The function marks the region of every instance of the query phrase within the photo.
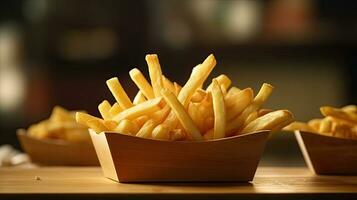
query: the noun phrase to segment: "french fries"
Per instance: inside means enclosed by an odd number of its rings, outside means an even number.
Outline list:
[[[133,106],[133,105],[130,99],[121,85],[117,77],[115,77],[110,79],[106,82],[108,87],[116,100],[122,109],[127,109]]]
[[[27,131],[27,134],[32,137],[39,139],[43,139],[48,138],[61,140],[73,143],[89,143],[91,142],[88,131],[86,128],[88,126],[87,123],[83,126],[83,125],[77,123],[75,117],[75,113],[67,110],[59,106],[55,106],[53,110],[49,119],[44,120],[36,124],[30,126]],[[79,120],[83,121],[82,118]]]
[[[213,134],[214,139],[217,139],[225,137],[226,116],[224,100],[223,94],[221,90],[220,86],[217,80],[213,78],[212,85],[212,97],[213,101],[214,121],[214,136]]]
[[[98,105],[102,119],[85,113],[78,112],[76,116],[77,122],[92,129],[97,133],[108,131],[145,138],[176,141],[191,140],[196,141],[218,139],[235,135],[267,129],[271,131],[277,131],[292,121],[292,114],[286,110],[273,111],[273,110],[261,108],[274,89],[270,84],[264,83],[256,96],[251,88],[240,89],[232,85],[231,79],[225,73],[215,77],[207,88],[203,89],[204,84],[217,63],[212,53],[204,61],[193,68],[190,76],[183,86],[169,80],[162,72],[158,56],[154,54],[150,54],[145,57],[147,63],[150,80],[146,78],[137,68],[130,70],[129,75],[139,90],[132,102],[116,77],[110,79],[106,82],[116,101],[111,105],[106,99]],[[343,132],[343,126],[331,126],[331,128]],[[350,112],[355,108],[343,108]]]
[[[298,130],[320,134],[328,136],[343,138],[350,139],[357,139],[357,107],[354,105],[350,105],[340,108],[336,108],[329,106],[324,106],[320,108],[321,114],[326,118],[318,119],[311,119],[308,123],[300,122],[294,122],[288,126],[284,127],[283,130],[290,131]]]
[[[242,131],[242,133],[247,133],[259,131],[264,130],[272,130],[276,127],[284,127],[291,123],[293,121],[293,117],[292,113],[287,110],[277,110],[279,111],[274,111],[262,116],[257,118],[248,124]]]
[[[164,88],[163,84],[161,67],[159,62],[158,57],[156,54],[151,54],[153,55],[147,55],[145,58],[148,66],[149,72],[150,77],[152,86],[155,96],[156,97],[160,97],[161,95],[160,91]]]
[[[136,68],[133,68],[129,73],[129,74],[131,78],[137,86],[143,95],[148,99],[150,99],[155,98],[154,91],[153,93],[153,89],[151,86],[145,78],[143,74]]]

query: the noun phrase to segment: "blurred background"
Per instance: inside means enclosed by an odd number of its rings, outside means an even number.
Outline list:
[[[138,89],[129,79],[128,71],[135,66],[148,74],[144,57],[148,53],[158,53],[164,74],[181,84],[185,83],[193,67],[211,53],[215,54],[218,64],[212,76],[223,73],[228,74],[239,88],[251,86],[257,91],[264,81],[275,85],[275,90],[265,108],[287,108],[293,112],[297,120],[306,120],[320,116],[319,109],[321,105],[341,106],[346,104],[357,103],[357,11],[357,4],[353,1],[323,0],[159,0],[152,1],[108,0],[78,0],[74,1],[54,0],[5,0],[0,2],[0,144],[10,144],[20,149],[16,136],[16,129],[24,128],[48,117],[54,105],[60,105],[68,109],[76,109],[87,110],[90,114],[98,115],[97,106],[103,99],[114,101],[104,81],[117,75],[132,98]],[[261,164],[266,165],[305,165],[293,134],[278,133],[270,140]]]

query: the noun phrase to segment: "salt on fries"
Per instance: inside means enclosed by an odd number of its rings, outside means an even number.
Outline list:
[[[106,84],[116,100],[112,105],[106,100],[99,104],[98,108],[102,118],[98,118],[85,113],[77,112],[76,117],[78,123],[90,128],[97,132],[110,131],[146,138],[170,140],[206,140],[219,139],[225,137],[264,130],[278,131],[293,121],[293,115],[287,110],[280,110],[276,111],[261,108],[273,91],[273,86],[265,82],[256,96],[251,88],[240,89],[233,86],[230,78],[226,75],[222,74],[212,79],[207,88],[203,87],[206,80],[216,65],[216,58],[211,54],[201,63],[194,67],[190,76],[186,83],[182,86],[172,81],[162,73],[160,63],[157,55],[151,54],[145,57],[148,67],[150,80],[146,79],[144,75],[136,67],[129,72],[131,78],[139,90],[132,102],[116,77],[109,79]]]
[[[321,114],[325,117],[322,119],[313,119],[306,123],[304,122],[293,122],[288,126],[283,129],[287,131],[292,131],[297,130],[309,132],[316,133],[324,135],[336,137],[350,139],[357,139],[357,105],[349,105],[341,108],[336,108],[329,106],[324,106],[320,108]]]

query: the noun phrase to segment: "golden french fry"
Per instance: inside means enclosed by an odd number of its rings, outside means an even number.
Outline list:
[[[114,103],[112,107],[110,108],[109,113],[111,117],[118,115],[119,113],[123,111],[123,110],[118,103]]]
[[[253,112],[249,115],[248,116],[246,120],[245,121],[244,126],[243,124],[244,127],[254,120],[258,118],[259,116],[258,117],[258,112],[256,111],[254,112]]]
[[[329,118],[325,118],[321,121],[319,129],[320,134],[321,133],[329,133],[331,132],[332,124],[331,120]]]
[[[159,105],[161,103],[162,99],[161,97],[157,97],[159,98],[152,99],[139,104],[132,107],[121,112],[117,115],[112,118],[112,120],[119,122],[124,119],[128,119],[131,120],[143,115],[147,115],[161,109]]]
[[[133,103],[135,105],[142,103],[146,101],[146,99],[142,92],[140,91],[138,91],[138,92],[134,98]]]
[[[105,121],[103,122],[104,126],[108,129],[107,130],[111,131],[115,130],[115,129],[118,125],[118,123],[114,121],[110,120]]]
[[[320,108],[321,113],[325,116],[331,116],[342,119],[353,122],[353,123],[357,123],[357,113],[347,112],[346,112],[341,109],[336,108],[328,106],[324,106]]]
[[[195,91],[202,85],[209,75],[215,66],[216,65],[216,61],[213,55],[211,54],[206,58],[202,64],[198,65],[192,73],[189,79],[183,87],[180,92],[178,96],[179,103],[180,101],[185,108],[187,108],[190,100]]]
[[[217,80],[219,85],[223,87],[221,88],[225,91],[228,90],[228,89],[232,82],[225,74],[222,74],[215,78]],[[212,82],[207,88],[206,90],[209,91],[211,91],[212,87]]]
[[[121,85],[117,77],[115,77],[106,81],[108,87],[111,92],[116,100],[123,109],[127,109],[133,106],[133,105],[130,99],[127,95],[125,91]]]
[[[149,118],[147,115],[142,115],[144,116],[141,116],[137,118],[134,120],[133,121],[138,127],[142,127],[146,122],[147,120],[148,122]]]
[[[168,115],[169,114],[171,109],[170,108],[168,105],[165,105],[164,108],[149,115],[151,119],[152,119],[158,124],[162,123]]]
[[[203,128],[204,124],[204,116],[200,115],[199,109],[199,105],[200,104],[191,102],[189,105],[188,110],[189,111],[187,111],[189,115],[192,119],[197,127],[200,131],[201,132]]]
[[[203,135],[204,139],[204,140],[208,141],[209,140],[213,140],[214,138],[214,131],[215,130],[211,129],[208,131]]]
[[[136,136],[146,138],[150,138],[153,130],[155,128],[155,124],[154,120],[151,119],[145,122],[145,123],[140,129],[137,133]]]
[[[194,123],[192,119],[185,110],[184,106],[182,105],[173,93],[166,89],[164,89],[161,93],[164,98],[166,102],[170,107],[172,111],[173,111],[185,130],[188,134],[189,136],[195,140],[201,140],[203,139],[198,129]]]
[[[262,108],[264,109],[259,109],[258,114],[259,117],[269,113],[273,111],[272,109],[266,109]]]
[[[226,95],[225,98],[226,107],[230,107],[234,105],[236,103],[235,96],[236,95],[242,90],[238,88],[233,86],[234,87],[232,87],[228,90]]]
[[[276,127],[278,126],[282,127],[286,126],[292,122],[293,120],[293,116],[291,112],[287,110],[279,110],[267,114],[258,118],[254,120],[245,127],[242,131],[243,135],[245,133],[249,133],[258,131],[263,130],[272,130]]]
[[[170,132],[170,140],[175,141],[179,141],[184,140],[186,136],[183,130],[181,129],[175,129],[171,131]]]
[[[170,132],[169,127],[168,127],[164,124],[160,124],[154,128],[152,132],[152,138],[157,139],[165,140],[169,140],[170,139],[169,130]]]
[[[64,108],[59,106],[55,106],[52,111],[50,118],[51,121],[62,122],[71,121],[75,120],[74,119],[68,110],[64,109]]]
[[[307,124],[307,123],[295,121],[296,122],[293,122],[287,126],[286,126],[282,129],[285,131],[293,131],[298,130],[308,132],[317,132],[317,130]]]
[[[160,97],[161,95],[160,93],[163,88],[164,88],[162,78],[162,73],[161,68],[158,57],[156,54],[150,54],[145,57],[148,66],[151,83],[155,97]]]
[[[96,120],[102,122],[100,121],[104,121],[102,119],[98,118],[86,113],[80,112],[76,112],[76,119],[77,123],[82,124],[80,125],[88,126],[87,122],[90,121],[94,121]]]
[[[153,90],[153,89],[142,73],[141,73],[139,69],[135,68],[128,73],[133,81],[137,86],[142,93],[147,99],[151,99],[155,98],[155,96]]]
[[[318,131],[320,126],[320,124],[322,120],[323,119],[314,119],[310,120],[307,124],[313,128],[314,129]]]
[[[92,119],[94,120],[90,120],[86,122],[87,126],[92,129],[97,133],[101,133],[102,132],[107,131],[107,127],[104,125],[102,121],[97,119]]]
[[[191,98],[191,102],[192,102],[196,103],[201,101],[205,98],[207,94],[205,90],[201,89],[197,89],[194,94],[193,94]]]
[[[256,111],[260,109],[260,108],[270,95],[272,93],[273,87],[269,84],[264,83],[261,88],[257,95],[254,99],[252,103],[247,107],[244,110],[240,115],[227,123],[226,132],[227,135],[231,135],[235,133],[238,134],[237,132],[241,129],[244,124],[246,119],[251,113]]]
[[[353,139],[355,135],[352,131],[352,126],[347,125],[349,124],[340,123],[336,122],[338,123],[332,121],[331,128],[331,130],[330,130],[333,136],[343,138],[349,138]]]
[[[182,88],[178,83],[174,82],[175,92],[174,94],[177,96],[178,96]]]
[[[117,132],[122,134],[131,135],[136,135],[137,131],[138,133],[139,128],[136,124],[131,121],[127,119],[122,119],[124,120],[121,120],[115,130]]]
[[[227,114],[227,120],[229,121],[236,117],[241,113],[242,113],[245,108],[252,103],[254,97],[253,96],[253,90],[250,88],[245,88],[247,89],[237,91],[235,94],[230,95],[230,97],[229,98],[225,98],[225,103],[232,105],[229,107],[226,106]],[[229,103],[232,102],[234,103]]]
[[[210,129],[214,127],[214,117],[208,117],[205,119],[204,126],[205,126],[203,130],[201,131],[205,132]]]
[[[357,106],[355,105],[348,105],[341,108],[344,112],[350,113],[354,113],[357,114]]]
[[[217,80],[213,79],[211,91],[212,91],[213,106],[214,116],[214,139],[217,139],[225,137],[226,114],[225,109],[224,98],[219,84]]]
[[[175,89],[176,90],[174,85],[175,84],[171,82],[168,78],[163,75],[162,76],[163,84],[165,88],[169,89],[171,92],[175,93]]]
[[[111,118],[110,112],[109,112],[111,108],[111,107],[110,103],[106,100],[102,101],[98,106],[98,109],[101,115],[104,120],[110,120]]]

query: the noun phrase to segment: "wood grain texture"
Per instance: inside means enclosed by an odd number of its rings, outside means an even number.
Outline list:
[[[196,181],[204,182],[215,181],[233,181],[246,182],[252,180],[264,149],[269,134],[266,130],[258,133],[237,136],[210,141],[167,141],[147,139],[114,133],[105,133],[107,144],[97,141],[102,141],[104,134],[96,134],[91,131],[91,136],[103,170],[106,177],[121,182],[163,182]],[[112,163],[107,160],[112,159]],[[106,151],[110,148],[110,152]]]
[[[25,132],[20,130],[17,134],[18,138],[23,149],[31,158],[32,162],[43,165],[48,165],[50,166],[54,165],[65,166],[98,166],[99,162],[95,151],[93,145],[89,144],[75,144],[66,142],[47,139],[38,139],[28,136]]]
[[[62,194],[84,194],[82,195],[96,194],[99,196],[104,196],[109,194],[116,197],[135,195],[190,195],[205,196],[214,194],[237,197],[248,194],[265,196],[274,195],[280,196],[296,194],[302,197],[307,194],[352,194],[357,195],[357,176],[321,176],[315,175],[306,168],[258,168],[256,175],[253,181],[249,183],[156,183],[127,184],[114,182],[108,179],[103,176],[100,168],[96,167],[44,167],[40,168],[25,169],[17,168],[0,168],[0,196],[6,194],[30,194],[28,195],[41,194],[54,195],[58,197]],[[37,176],[41,180],[36,180]]]
[[[346,175],[357,175],[357,140],[345,139],[321,135],[314,133],[296,131],[295,134],[296,137],[303,154],[306,162],[308,166],[311,170],[317,174],[327,174]]]

